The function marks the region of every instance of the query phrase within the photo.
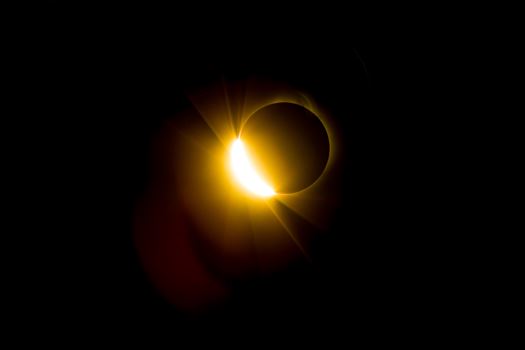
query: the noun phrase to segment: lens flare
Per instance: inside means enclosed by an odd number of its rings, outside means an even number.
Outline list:
[[[270,197],[276,194],[273,188],[264,181],[257,173],[250,160],[246,151],[243,143],[239,137],[232,144],[230,152],[230,164],[232,172],[235,178],[245,189],[259,197]]]

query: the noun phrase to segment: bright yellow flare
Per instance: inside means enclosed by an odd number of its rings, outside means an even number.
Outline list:
[[[267,184],[256,172],[249,158],[242,141],[238,138],[232,144],[230,152],[230,163],[231,169],[237,181],[246,189],[256,195],[262,197],[269,197],[276,194],[272,187]]]

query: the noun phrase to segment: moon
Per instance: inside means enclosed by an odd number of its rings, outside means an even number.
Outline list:
[[[319,116],[311,110],[301,105],[288,102],[278,102],[269,104],[260,108],[250,115],[240,128],[240,132],[237,137],[243,140],[252,163],[261,177],[280,195],[296,193],[306,189],[316,182],[324,173],[330,157],[330,138],[325,125]]]
[[[251,193],[259,197],[270,197],[275,195],[276,193],[272,187],[257,173],[246,151],[244,144],[240,138],[237,138],[233,143],[230,150],[230,165],[232,173],[239,184]]]

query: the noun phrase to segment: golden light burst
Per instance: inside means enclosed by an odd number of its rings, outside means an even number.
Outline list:
[[[186,127],[178,131],[187,139],[192,141],[188,145],[200,155],[196,158],[183,151],[182,161],[194,164],[184,172],[186,180],[181,185],[186,196],[191,215],[200,231],[223,250],[235,254],[241,251],[234,247],[246,236],[254,236],[257,253],[275,257],[273,250],[277,251],[289,243],[278,236],[288,236],[301,253],[307,256],[309,238],[304,225],[311,225],[313,231],[318,231],[329,225],[331,214],[338,205],[338,194],[333,192],[328,193],[324,190],[331,185],[330,168],[334,161],[335,149],[334,131],[326,112],[307,95],[281,83],[248,80],[235,87],[223,83],[187,93],[192,104],[204,124],[196,128]],[[319,177],[308,187],[296,192],[281,191],[267,174],[276,169],[274,164],[260,163],[261,158],[253,155],[270,155],[270,150],[257,148],[243,128],[253,114],[267,106],[282,103],[294,104],[303,107],[318,117],[329,139],[330,150],[325,169]],[[203,181],[199,185],[200,175],[196,175],[197,168],[196,159],[200,162],[199,168],[205,169]],[[296,154],[306,164],[309,160],[309,154]],[[299,219],[303,222],[300,228],[296,225]],[[246,216],[245,209],[252,215]],[[220,168],[221,163],[227,166]]]

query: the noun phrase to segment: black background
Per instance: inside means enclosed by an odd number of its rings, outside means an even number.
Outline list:
[[[260,337],[297,332],[303,340],[321,334],[351,342],[359,340],[381,340],[447,332],[462,321],[466,265],[459,254],[466,240],[449,218],[456,215],[457,202],[448,196],[454,171],[447,158],[455,128],[447,102],[457,87],[450,80],[454,74],[449,56],[440,43],[382,44],[353,35],[367,28],[356,28],[342,10],[310,8],[305,14],[294,8],[274,12],[255,7],[247,16],[226,9],[117,7],[70,7],[52,2],[20,43],[26,52],[20,55],[22,85],[30,90],[25,130],[31,154],[30,163],[36,210],[35,264],[31,268],[27,300],[45,307],[45,312],[35,312],[38,325],[55,324],[92,335],[124,329],[127,339],[143,334],[167,335],[172,341],[218,329],[226,336],[246,332]],[[133,249],[131,220],[134,203],[146,184],[149,142],[164,120],[188,105],[184,90],[207,82],[217,70],[232,79],[255,73],[288,81],[302,87],[334,112],[345,142],[343,201],[332,232],[315,247],[316,268],[300,265],[270,279],[254,282],[221,308],[196,317],[187,316],[167,304],[148,282]]]

